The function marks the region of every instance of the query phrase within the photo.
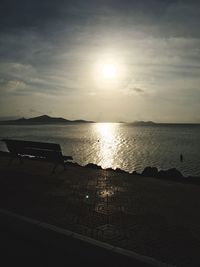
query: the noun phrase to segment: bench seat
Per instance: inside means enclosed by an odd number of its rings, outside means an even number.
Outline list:
[[[53,172],[54,172],[58,164],[62,164],[65,169],[65,162],[68,160],[72,160],[74,159],[70,156],[63,156],[61,148],[59,144],[42,142],[28,141],[21,140],[5,139],[0,140],[4,142],[5,142],[9,152],[10,152],[11,158],[9,164],[11,164],[14,158],[18,158],[22,161],[23,157],[27,156],[33,158],[40,159],[44,159],[51,162],[55,163],[55,168],[54,166]]]

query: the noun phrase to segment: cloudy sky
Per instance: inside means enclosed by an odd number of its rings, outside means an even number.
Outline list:
[[[20,116],[31,117],[43,114],[48,114],[52,116],[61,116],[71,119],[77,119],[81,118],[98,121],[119,121],[152,120],[160,122],[200,122],[200,1],[196,0],[83,0],[76,1],[58,0],[22,0],[18,1],[2,0],[0,11],[0,116]]]

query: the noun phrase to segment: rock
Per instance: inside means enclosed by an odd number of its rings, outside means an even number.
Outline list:
[[[184,177],[181,172],[176,169],[177,168],[171,168],[173,169],[163,170],[159,171],[157,176],[161,178],[173,178],[171,179],[176,178],[182,178]]]
[[[119,168],[115,168],[117,169],[115,171],[119,173],[126,173],[127,175],[128,171],[127,173],[126,171]]]
[[[113,171],[115,170],[111,168],[107,168],[104,170],[109,171]]]
[[[130,174],[133,175],[139,175],[141,174],[136,171],[134,171]]]
[[[89,163],[84,167],[96,169],[102,169],[101,166],[95,165],[97,164]]]
[[[148,166],[149,167],[145,167],[145,168],[141,174],[142,176],[149,177],[156,177],[158,174],[158,169],[156,167],[152,167]]]
[[[74,162],[66,162],[65,165],[70,165],[77,166],[81,167],[80,166],[78,163]]]

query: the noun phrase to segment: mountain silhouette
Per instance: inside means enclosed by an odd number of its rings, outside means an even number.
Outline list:
[[[39,124],[52,124],[69,123],[91,123],[94,121],[78,120],[71,120],[65,119],[61,117],[51,117],[47,115],[43,115],[39,116],[27,119],[23,117],[23,118],[18,119],[14,120],[0,121],[0,124],[3,125],[22,125]]]

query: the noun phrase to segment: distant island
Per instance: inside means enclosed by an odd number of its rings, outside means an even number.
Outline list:
[[[0,120],[0,125],[36,125],[61,124],[71,124],[90,123],[95,123],[95,121],[89,121],[81,119],[75,120],[70,120],[60,117],[53,117],[46,115],[42,115],[40,116],[29,118],[24,118],[6,120],[2,118],[2,120]],[[121,123],[136,126],[184,126],[188,126],[186,125],[193,126],[200,126],[200,123],[159,123],[151,121],[141,121],[127,122],[121,121],[117,123]]]
[[[132,124],[136,126],[152,126],[158,124],[152,121],[135,121],[130,124]]]
[[[159,122],[159,123],[151,121],[133,121],[135,122],[127,123],[134,126],[199,126],[200,124],[198,123],[170,123],[164,122],[166,123],[162,122],[164,123]]]
[[[61,117],[51,117],[47,115],[43,115],[41,116],[35,117],[27,119],[26,118],[22,118],[14,120],[10,120],[0,121],[0,125],[27,125],[44,124],[62,124],[87,123],[93,123],[93,121],[88,121],[80,119],[78,120],[71,120],[65,119]]]

